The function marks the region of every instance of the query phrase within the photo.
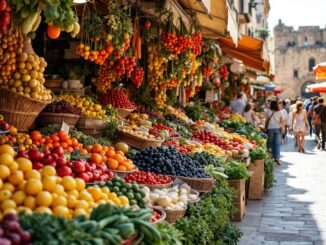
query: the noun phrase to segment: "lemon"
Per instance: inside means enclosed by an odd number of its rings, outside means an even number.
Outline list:
[[[48,166],[43,167],[41,171],[41,174],[43,178],[49,176],[55,176],[56,174],[56,169],[52,166],[46,165]]]
[[[52,203],[52,207],[61,206],[67,206],[68,202],[66,197],[62,196],[59,196],[55,198],[54,199]]]
[[[82,191],[81,191],[79,195],[79,199],[84,200],[88,202],[89,202],[93,201],[93,197],[92,196],[88,191],[84,190]]]
[[[56,186],[57,180],[56,176],[49,176],[45,177],[42,181],[44,190],[51,191],[55,190]]]
[[[9,170],[10,168],[11,172],[15,171],[19,169],[19,167],[18,163],[14,161],[10,166],[9,164]]]
[[[30,179],[29,179],[26,184],[25,189],[26,194],[32,195],[36,195],[43,190],[43,185],[41,181],[37,179],[32,179],[34,178]]]
[[[18,214],[17,213],[16,209],[12,208],[8,208],[10,209],[7,209],[1,214],[5,215],[10,213],[14,214]]]
[[[85,181],[83,179],[79,178],[75,178],[76,185],[76,189],[77,191],[81,191],[85,189],[86,185]]]
[[[102,194],[102,192],[100,188],[98,187],[94,187],[96,186],[87,188],[87,190],[92,196],[95,201],[99,200],[101,198]]]
[[[87,214],[86,210],[85,210],[81,208],[77,208],[79,209],[75,209],[74,212],[74,217],[77,217],[81,215],[86,216],[87,216]]]
[[[74,208],[76,205],[78,200],[76,199],[78,198],[72,195],[69,195],[67,198],[67,204],[68,208]]]
[[[32,210],[29,208],[23,206],[19,206],[18,208],[17,206],[17,212],[21,213],[20,212],[27,214],[32,214]]]
[[[32,210],[35,208],[36,204],[36,198],[32,196],[27,196],[24,201],[24,206]]]
[[[42,191],[38,193],[36,197],[36,201],[37,205],[42,206],[43,206],[47,207],[51,205],[53,200],[51,193],[47,191]]]
[[[4,182],[3,187],[2,189],[7,190],[11,191],[9,192],[14,192],[15,188],[15,186],[13,184],[9,183],[5,183]]]
[[[66,191],[67,190],[72,190],[76,189],[77,184],[76,183],[75,179],[73,177],[69,176],[64,176],[62,179],[62,184]]]
[[[25,174],[25,178],[26,180],[31,179],[36,179],[40,180],[41,179],[41,175],[40,172],[34,169],[31,170],[26,172]]]
[[[54,194],[55,192],[58,196],[62,196],[65,195],[65,191],[63,186],[59,184],[57,184],[53,192]]]
[[[54,215],[57,216],[65,217],[68,218],[70,213],[69,214],[69,209],[67,207],[63,206],[58,206],[56,207],[52,210]]]
[[[17,164],[18,162],[19,170],[20,170],[24,172],[25,172],[29,171],[33,169],[32,164],[33,163],[29,160],[25,158],[20,158],[16,159]]]
[[[10,145],[6,144],[5,145],[1,145],[0,148],[0,155],[4,154],[5,153],[9,153],[13,158],[16,154],[14,150]]]
[[[4,153],[0,155],[0,164],[2,164],[8,166],[12,165],[14,161],[14,160],[13,156],[9,153]]]
[[[81,208],[87,210],[89,207],[88,201],[87,203],[85,200],[78,200],[75,205],[75,209]]]
[[[41,213],[45,213],[52,214],[52,210],[49,208],[45,206],[41,206],[37,208],[36,207],[35,212]]]
[[[24,191],[20,190],[15,192],[14,192],[12,196],[11,197],[12,200],[15,201],[16,204],[19,205],[23,204],[24,200],[26,197],[26,195]]]
[[[3,165],[0,165],[0,179],[3,180],[7,178],[10,174],[10,170],[7,166]]]
[[[21,181],[17,187],[18,190],[22,190],[22,192],[25,188],[25,186],[27,182],[28,181],[25,180]]]
[[[1,206],[1,210],[4,211],[8,209],[15,209],[17,205],[16,204],[13,200],[9,199],[2,201]]]

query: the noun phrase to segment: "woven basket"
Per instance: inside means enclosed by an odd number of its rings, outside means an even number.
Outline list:
[[[152,190],[157,189],[161,189],[168,188],[172,186],[172,181],[171,183],[163,184],[139,184],[139,185],[148,187],[149,188]]]
[[[118,110],[119,116],[121,119],[122,119],[126,118],[129,114],[135,110],[136,109],[130,109],[116,108]]]
[[[181,210],[171,210],[163,209],[163,210],[166,214],[165,222],[166,221],[170,223],[172,223],[176,222],[177,219],[180,218],[184,217],[186,213],[187,209],[186,207],[185,209]]]
[[[166,219],[166,212],[159,208],[153,208],[153,210],[160,214],[161,218],[158,220],[154,222],[150,222],[153,224],[156,224],[162,222]]]
[[[37,119],[36,118],[36,122],[39,127],[43,127],[49,125],[57,125],[61,126],[63,122],[67,123],[71,128],[74,128],[80,116],[74,114],[66,113],[53,113],[43,112],[45,113],[40,113]]]
[[[82,129],[93,129],[102,130],[105,126],[106,120],[98,119],[94,119],[90,118],[80,117],[76,124],[78,129],[80,129],[82,132]]]
[[[195,200],[193,200],[189,201],[188,199],[188,203],[195,203],[199,201],[200,201],[201,197],[200,199],[200,193],[197,191],[193,189],[191,189],[190,192],[190,194],[195,194],[199,197]]]
[[[211,178],[192,178],[180,176],[169,176],[175,179],[176,178],[177,178],[181,180],[187,184],[193,189],[199,192],[201,192],[205,193],[210,191],[215,183],[215,179]]]
[[[16,127],[20,131],[27,131],[31,127],[39,113],[52,101],[45,102],[26,97],[24,96],[6,89],[0,88],[0,114],[2,114],[8,123]]]
[[[112,170],[115,174],[115,175],[121,177],[119,178],[123,178],[129,174],[136,172],[140,169],[137,168],[135,169],[130,171],[126,171]]]
[[[161,145],[164,141],[165,140],[152,140],[144,139],[128,133],[126,133],[118,129],[118,133],[119,131],[118,138],[119,140],[126,143],[127,144],[139,149],[143,149],[146,148],[151,147],[155,148]]]

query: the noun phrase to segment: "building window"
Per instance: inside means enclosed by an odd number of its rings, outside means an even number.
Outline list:
[[[304,46],[307,46],[308,44],[308,38],[306,36],[304,39]]]
[[[313,67],[315,66],[315,59],[314,58],[310,58],[309,61],[308,67],[309,65],[309,71],[313,71]]]
[[[293,72],[293,76],[294,78],[298,78],[299,77],[298,70],[294,70]]]

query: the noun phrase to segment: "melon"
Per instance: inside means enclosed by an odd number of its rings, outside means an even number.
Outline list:
[[[116,143],[114,147],[117,151],[121,151],[126,154],[126,152],[127,154],[129,150],[129,146],[125,143],[123,142],[120,142]]]

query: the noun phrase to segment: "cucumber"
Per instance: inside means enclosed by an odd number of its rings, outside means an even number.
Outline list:
[[[121,224],[114,227],[118,229],[119,229],[120,233],[120,234],[123,238],[127,238],[131,237],[135,234],[136,230],[135,232],[135,227],[133,223],[124,223],[126,224]]]
[[[98,223],[96,221],[90,220],[86,220],[88,221],[84,221],[79,223],[80,227],[87,231],[87,230],[91,229],[95,227],[96,228],[98,227]]]
[[[116,215],[111,216],[101,220],[101,221],[98,222],[99,227],[101,227],[101,229],[102,229],[107,226],[116,222],[120,221],[121,219],[121,215],[116,214]]]

